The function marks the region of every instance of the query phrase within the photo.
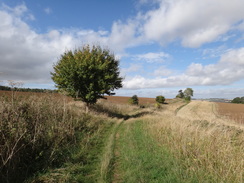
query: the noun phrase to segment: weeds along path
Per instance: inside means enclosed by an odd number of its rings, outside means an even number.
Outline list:
[[[146,115],[128,115],[127,119],[120,122],[107,144],[108,149],[107,154],[113,154],[110,158],[109,166],[105,166],[107,170],[107,178],[103,179],[113,183],[128,182],[175,182],[244,182],[244,158],[243,160],[244,145],[243,141],[244,137],[244,132],[218,122],[222,120],[213,113],[214,103],[198,101],[194,101],[180,108],[176,115],[175,111],[185,103],[178,102],[163,106],[162,109],[151,109],[146,113],[142,112],[143,108],[136,112]]]

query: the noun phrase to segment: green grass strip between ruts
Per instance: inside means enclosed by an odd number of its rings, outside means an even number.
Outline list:
[[[119,155],[116,160],[118,165],[119,177],[116,178],[115,182],[135,183],[136,182],[158,182],[163,183],[170,182],[174,183],[181,182],[195,182],[195,180],[183,180],[185,176],[183,170],[179,166],[177,162],[169,152],[168,150],[161,146],[152,138],[150,136],[144,127],[144,122],[139,120],[131,123],[124,123],[120,128],[119,133],[120,137],[118,140]]]

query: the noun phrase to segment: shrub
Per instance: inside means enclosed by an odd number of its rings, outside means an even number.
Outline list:
[[[138,105],[139,101],[138,97],[136,96],[138,95],[133,95],[129,100],[129,104],[136,105]]]
[[[155,100],[156,100],[157,103],[162,104],[165,102],[165,97],[161,95],[159,96],[157,96]]]

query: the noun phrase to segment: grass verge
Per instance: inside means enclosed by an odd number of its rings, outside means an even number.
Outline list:
[[[97,120],[99,127],[95,131],[89,130],[88,134],[81,133],[77,134],[77,139],[78,143],[70,147],[70,151],[68,155],[69,157],[66,162],[65,162],[58,168],[54,168],[50,169],[44,173],[40,173],[31,180],[27,182],[34,183],[40,182],[45,183],[53,183],[60,182],[58,183],[72,182],[79,183],[87,182],[85,183],[94,182],[99,182],[102,176],[101,173],[101,168],[103,160],[103,155],[106,144],[109,139],[111,132],[114,128],[114,121],[109,121]],[[90,119],[94,122],[95,119]]]
[[[168,149],[171,153],[180,164],[188,178],[185,180],[191,180],[192,178],[197,182],[222,182],[231,183],[244,181],[244,170],[243,172],[244,164],[243,156],[244,148],[243,139],[244,135],[243,131],[237,128],[226,126],[222,124],[217,124],[209,122],[205,120],[197,120],[193,118],[191,120],[187,118],[177,117],[172,114],[169,114],[162,116],[149,117],[144,119],[147,124],[147,128],[155,140],[162,146]]]
[[[119,154],[116,158],[116,168],[115,166],[117,176],[115,176],[113,182],[177,182],[182,182],[184,179],[184,171],[180,167],[177,161],[171,154],[167,149],[159,145],[148,133],[146,129],[142,120],[138,120],[134,122],[127,122],[122,124],[118,132],[120,137],[118,140]]]

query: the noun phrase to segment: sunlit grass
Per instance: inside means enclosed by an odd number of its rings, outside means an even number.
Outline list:
[[[240,128],[233,126],[231,122],[229,126],[227,121],[222,121],[212,114],[211,108],[207,108],[208,103],[196,102],[194,106],[185,105],[184,111],[180,111],[180,117],[175,116],[167,112],[163,112],[157,116],[154,117],[150,116],[145,117],[144,120],[147,121],[147,128],[158,142],[162,146],[170,150],[173,156],[179,160],[186,171],[189,177],[193,176],[197,177],[198,182],[244,182],[244,133],[241,127]]]

